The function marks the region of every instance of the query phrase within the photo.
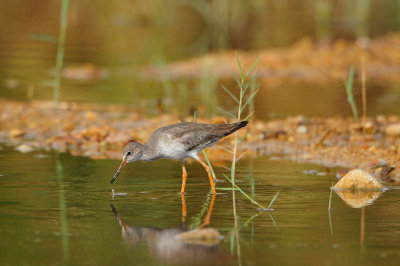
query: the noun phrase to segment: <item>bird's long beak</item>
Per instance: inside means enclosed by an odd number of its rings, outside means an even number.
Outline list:
[[[112,185],[118,176],[120,172],[125,166],[127,164],[127,160],[123,160],[121,164],[117,170],[115,174],[111,180],[110,182]]]

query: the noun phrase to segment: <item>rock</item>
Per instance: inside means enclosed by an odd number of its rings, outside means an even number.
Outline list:
[[[23,137],[26,133],[26,131],[19,129],[12,129],[11,131],[10,129],[9,136],[11,138],[16,138]]]
[[[92,121],[96,120],[98,118],[98,114],[94,112],[90,111],[86,111],[85,116],[86,119]]]
[[[375,128],[374,124],[370,121],[368,121],[362,124],[362,129],[363,133],[372,134],[374,132]]]
[[[297,127],[297,133],[300,134],[306,134],[308,131],[306,126],[305,125],[301,125]]]
[[[334,187],[335,189],[348,190],[367,190],[378,191],[383,189],[383,186],[379,180],[367,172],[360,169],[354,169],[341,178],[335,185]]]
[[[386,134],[390,136],[400,136],[400,123],[396,123],[398,124],[392,124],[386,127]]]
[[[22,144],[18,146],[14,149],[22,153],[26,153],[34,151],[34,148],[26,144]]]

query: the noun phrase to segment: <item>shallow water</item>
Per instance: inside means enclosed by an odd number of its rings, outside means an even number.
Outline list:
[[[165,77],[160,80],[153,76],[145,77],[139,73],[145,68],[183,60],[226,49],[255,50],[270,47],[286,47],[305,37],[316,39],[319,29],[312,11],[316,6],[313,1],[236,1],[228,4],[224,1],[201,1],[195,5],[190,1],[171,1],[166,2],[160,1],[121,1],[114,3],[107,1],[79,1],[70,3],[64,62],[65,67],[75,71],[75,79],[62,78],[61,100],[69,102],[90,102],[144,106],[150,113],[161,99],[165,109],[169,111],[178,109],[180,113],[189,115],[191,109],[204,105],[208,115],[222,114],[217,111],[216,105],[228,109],[235,103],[225,93],[221,85],[236,92],[235,81],[222,80],[206,72],[200,80],[172,80]],[[0,97],[21,100],[53,100],[52,84],[57,46],[53,42],[43,41],[44,36],[57,39],[59,28],[60,1],[42,0],[40,10],[35,1],[30,0],[0,1],[1,24],[0,55]],[[301,114],[309,116],[351,115],[342,80],[322,85],[318,83],[291,85],[286,82],[277,87],[262,86],[255,103],[255,113],[258,118],[282,117]],[[400,84],[389,81],[382,83],[367,78],[367,96],[368,115],[387,114],[399,114]],[[375,1],[369,1],[371,15],[365,23],[371,38],[399,30],[398,15],[398,1]],[[354,39],[358,20],[353,6],[335,1],[323,1],[331,4],[333,16],[329,31],[333,39],[342,38]],[[91,72],[77,70],[76,65],[84,65],[90,62],[108,73],[102,78],[91,77]],[[361,100],[359,78],[354,87],[356,100]]]
[[[336,195],[332,195],[331,228],[329,223],[328,203],[331,183],[335,182],[334,169],[325,175],[326,170],[322,166],[301,164],[263,157],[239,161],[237,181],[240,186],[251,195],[252,180],[250,176],[254,175],[255,199],[266,205],[277,191],[281,191],[273,206],[274,212],[261,212],[238,192],[236,192],[237,221],[239,229],[240,257],[232,232],[234,221],[231,191],[222,191],[216,196],[209,226],[218,230],[224,238],[216,245],[190,245],[179,242],[173,236],[184,230],[196,227],[205,218],[210,200],[208,178],[199,164],[187,164],[189,175],[185,199],[188,210],[182,227],[182,200],[180,194],[181,171],[179,163],[167,160],[161,160],[150,163],[139,162],[126,167],[113,186],[109,182],[120,162],[109,160],[96,160],[51,152],[19,153],[3,145],[0,156],[0,256],[2,265],[107,265],[111,264],[156,265],[187,265],[191,264],[246,265],[291,265],[356,265],[375,264],[396,265],[400,257],[399,227],[400,211],[399,190],[388,190],[371,205],[362,209],[353,209]],[[222,168],[216,168],[217,176],[221,177],[227,171]],[[229,187],[228,182],[219,182],[216,187]],[[112,210],[111,203],[122,220],[118,221]]]

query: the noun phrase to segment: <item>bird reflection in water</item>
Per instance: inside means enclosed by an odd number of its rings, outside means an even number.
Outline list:
[[[127,225],[118,213],[116,208],[111,204],[112,210],[122,229],[122,237],[125,243],[130,246],[136,246],[144,243],[148,248],[150,253],[162,260],[175,263],[194,264],[202,264],[214,265],[233,261],[231,256],[219,249],[219,243],[222,237],[216,229],[209,227],[213,207],[216,194],[212,195],[208,211],[203,221],[198,228],[189,231],[184,225],[187,212],[185,197],[182,193],[182,225],[173,228],[161,229],[150,227],[138,227]]]

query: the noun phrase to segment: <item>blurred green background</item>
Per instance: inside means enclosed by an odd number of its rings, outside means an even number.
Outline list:
[[[208,1],[204,0],[194,1],[186,0],[172,1],[93,1],[81,0],[69,2],[64,64],[69,70],[63,72],[60,101],[111,103],[141,106],[150,109],[155,108],[160,101],[168,108],[186,111],[203,103],[209,109],[216,105],[226,105],[225,95],[220,85],[224,83],[228,87],[235,85],[211,75],[206,76],[199,80],[170,80],[168,76],[157,80],[140,74],[145,67],[165,64],[228,49],[239,50],[254,50],[289,46],[306,37],[311,37],[317,44],[339,39],[366,40],[400,29],[400,0],[288,0]],[[5,0],[0,2],[0,97],[10,99],[52,100],[53,96],[52,84],[59,31],[61,1]],[[343,84],[341,82],[327,85],[287,86],[269,91],[263,87],[256,101],[256,113],[258,117],[284,116],[296,114],[319,115],[350,114],[350,109],[346,104]],[[368,84],[379,92],[374,99],[369,99],[369,114],[400,112],[395,107],[400,97],[398,83],[391,88],[381,88],[375,84]],[[68,73],[74,77],[68,80]],[[282,102],[287,106],[282,108]]]

